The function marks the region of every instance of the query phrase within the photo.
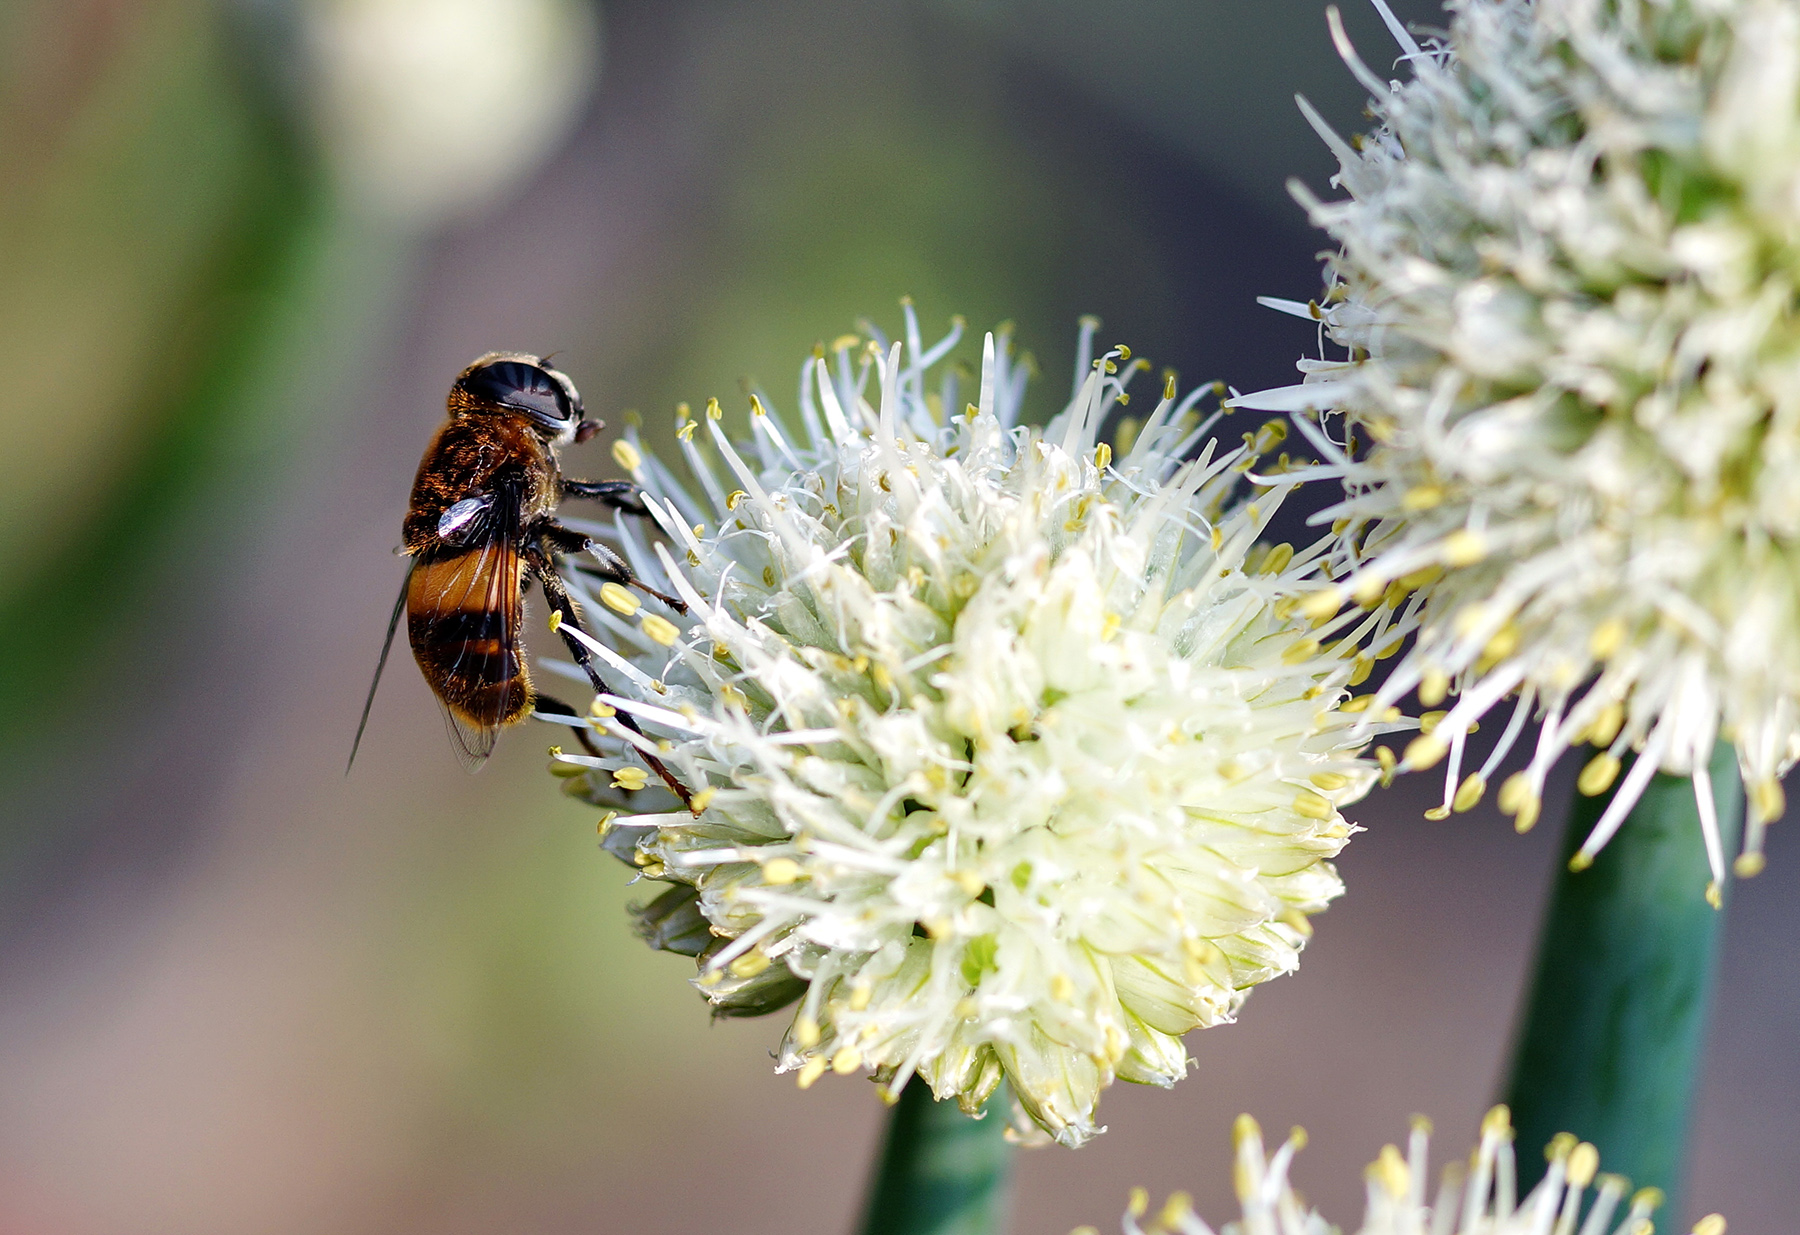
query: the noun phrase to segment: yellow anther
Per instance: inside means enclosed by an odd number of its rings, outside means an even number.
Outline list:
[[[636,613],[641,606],[637,596],[618,583],[608,581],[602,584],[599,590],[600,599],[609,608],[622,615],[630,616]]]
[[[872,985],[865,981],[857,981],[852,985],[849,1003],[850,1010],[859,1012],[867,1009],[872,997],[873,992]]]
[[[1182,1191],[1177,1191],[1168,1197],[1156,1220],[1157,1224],[1165,1228],[1173,1229],[1179,1227],[1193,1212],[1191,1195]]]
[[[833,1072],[839,1075],[847,1075],[857,1070],[862,1065],[862,1054],[855,1047],[845,1046],[835,1052],[831,1058],[830,1065]]]
[[[1564,1131],[1554,1135],[1544,1150],[1545,1160],[1549,1162],[1565,1160],[1580,1141],[1574,1134]]]
[[[1585,1141],[1578,1144],[1571,1152],[1566,1169],[1569,1182],[1574,1188],[1586,1188],[1593,1180],[1599,1166],[1599,1154],[1597,1148],[1591,1143]]]
[[[1410,742],[1404,752],[1403,761],[1411,770],[1422,770],[1434,766],[1447,754],[1449,747],[1447,742],[1435,735],[1421,735]]]
[[[1584,851],[1580,851],[1570,858],[1566,868],[1572,873],[1580,873],[1588,869],[1593,865],[1594,859],[1593,855]]]
[[[1403,510],[1410,513],[1431,509],[1441,503],[1444,497],[1443,491],[1439,486],[1426,484],[1409,489],[1402,500]]]
[[[1320,642],[1316,639],[1310,638],[1296,641],[1283,651],[1281,659],[1285,664],[1294,665],[1318,656],[1322,649]]]
[[[803,871],[798,862],[788,857],[776,857],[762,864],[762,874],[765,882],[772,885],[786,885],[795,882]]]
[[[1344,774],[1333,772],[1320,772],[1314,774],[1309,778],[1313,784],[1328,792],[1340,790],[1350,785],[1350,778]]]
[[[1244,1143],[1253,1137],[1260,1138],[1260,1127],[1256,1120],[1246,1112],[1238,1116],[1234,1122],[1232,1137],[1234,1149],[1240,1149]]]
[[[642,456],[635,446],[625,438],[614,440],[610,453],[619,466],[629,472],[636,472],[642,465]]]
[[[1174,400],[1177,393],[1177,373],[1173,370],[1165,370],[1162,397],[1166,400]]]
[[[1347,685],[1354,687],[1365,683],[1372,673],[1374,660],[1365,654],[1358,653],[1352,661],[1352,671],[1347,680]]]
[[[746,491],[739,489],[731,492],[726,499],[726,503],[728,511],[735,511],[741,503],[748,495]]]
[[[1093,458],[1095,466],[1102,470],[1106,469],[1110,464],[1113,454],[1112,446],[1104,441],[1095,445]]]
[[[824,1074],[828,1066],[826,1060],[822,1058],[816,1057],[807,1061],[798,1072],[797,1081],[798,1087],[804,1090],[809,1088]]]
[[[1426,1136],[1430,1136],[1434,1129],[1433,1121],[1425,1115],[1416,1113],[1409,1118],[1409,1127],[1414,1132]]]
[[[1509,815],[1515,815],[1531,795],[1531,783],[1527,772],[1520,771],[1511,775],[1502,783],[1497,798],[1497,804],[1502,813]]]
[[[1454,567],[1471,565],[1482,560],[1487,555],[1488,549],[1486,539],[1477,533],[1464,529],[1450,534],[1442,543],[1440,555],[1445,564]]]
[[[1489,1137],[1509,1137],[1511,1133],[1510,1108],[1504,1104],[1498,1104],[1487,1111],[1481,1123],[1480,1129],[1483,1140]]]
[[[803,1049],[810,1049],[818,1044],[822,1036],[821,1029],[816,1019],[804,1013],[795,1019],[794,1028],[794,1037],[797,1044]]]
[[[966,894],[972,897],[977,896],[986,888],[986,881],[976,872],[966,869],[953,872],[951,878]]]
[[[705,811],[716,796],[717,790],[707,787],[693,794],[689,804],[690,811],[697,815]]]
[[[1360,607],[1371,608],[1381,600],[1387,581],[1373,575],[1366,575],[1357,581],[1353,589],[1353,598]]]
[[[731,973],[740,979],[753,977],[767,970],[771,963],[766,954],[756,950],[752,950],[734,959],[729,966]]]
[[[1486,781],[1477,773],[1472,773],[1465,778],[1453,798],[1453,809],[1458,813],[1466,813],[1479,803],[1486,791]]]
[[[676,431],[676,435],[679,440],[685,442],[691,442],[697,427],[697,422],[690,420],[681,424]]]
[[[1310,1138],[1304,1127],[1296,1125],[1290,1129],[1288,1140],[1296,1152],[1302,1151],[1307,1147]]]
[[[1709,880],[1705,888],[1704,897],[1709,906],[1717,910],[1722,908],[1722,891],[1717,880]]]
[[[1447,805],[1440,805],[1423,811],[1423,818],[1432,821],[1441,821],[1448,818],[1452,809]]]
[[[751,393],[750,397],[751,411],[753,416],[761,417],[767,415],[767,411],[762,404],[759,397],[755,393]]]
[[[1310,621],[1332,617],[1344,603],[1344,595],[1341,589],[1331,585],[1307,596],[1300,606],[1299,613]]]
[[[1398,765],[1398,760],[1389,746],[1382,745],[1377,747],[1374,752],[1378,765],[1385,776],[1392,776]]]
[[[1625,710],[1621,702],[1615,700],[1605,705],[1590,726],[1587,735],[1588,741],[1597,746],[1609,746],[1617,736],[1625,720]]]
[[[1410,1190],[1411,1178],[1410,1169],[1404,1157],[1393,1144],[1384,1145],[1376,1161],[1369,1169],[1370,1178],[1381,1186],[1394,1200],[1404,1199]]]
[[[1148,1210],[1148,1193],[1142,1186],[1135,1186],[1128,1192],[1128,1212],[1134,1218],[1142,1216]]]
[[[1260,568],[1261,574],[1276,575],[1286,569],[1293,559],[1294,549],[1291,543],[1283,542],[1271,547]]]
[[[1503,660],[1518,649],[1521,633],[1517,624],[1509,621],[1487,641],[1482,650],[1482,658],[1489,663]]]
[[[1222,546],[1223,538],[1222,529],[1215,525],[1211,530],[1210,539],[1211,548],[1216,553]]]
[[[1692,1227],[1693,1235],[1725,1235],[1727,1228],[1727,1223],[1723,1216],[1717,1213],[1705,1215]]]
[[[1052,975],[1049,985],[1051,997],[1060,1002],[1069,1002],[1075,994],[1075,988],[1071,979],[1065,974],[1058,974]]]
[[[653,641],[664,646],[673,646],[680,637],[680,632],[672,623],[655,614],[647,614],[641,619],[640,627],[644,634]]]
[[[1278,915],[1276,920],[1289,927],[1305,938],[1311,938],[1314,932],[1314,928],[1305,914],[1296,909],[1289,909]]]
[[[551,747],[553,761],[549,766],[549,770],[552,775],[561,778],[574,778],[586,775],[590,769],[582,765],[564,761],[555,757],[561,755],[560,747]]]
[[[1766,867],[1766,857],[1760,852],[1753,851],[1739,854],[1733,863],[1733,871],[1739,878],[1751,878],[1761,873]]]
[[[1322,821],[1329,821],[1336,813],[1330,800],[1310,790],[1301,790],[1293,800],[1293,810],[1304,817]]]
[[[1666,1195],[1662,1189],[1653,1186],[1649,1186],[1639,1190],[1631,1197],[1631,1207],[1653,1210],[1660,1207],[1666,1201]]]
[[[722,407],[717,397],[707,399],[706,414],[709,419],[715,421],[722,421],[723,413]]]
[[[553,633],[559,632],[562,621],[562,615],[560,611],[554,610],[549,614],[548,623],[548,628]]]
[[[1422,713],[1418,718],[1420,732],[1425,735],[1429,735],[1435,732],[1448,713],[1441,710]]]
[[[1375,702],[1376,695],[1352,696],[1339,705],[1339,712],[1353,714],[1360,713],[1368,709]]]
[[[1609,659],[1624,646],[1629,630],[1624,620],[1613,616],[1597,626],[1590,637],[1589,646],[1590,651],[1597,659]]]
[[[597,834],[604,838],[610,830],[612,822],[619,812],[609,811],[598,820],[596,827]]]
[[[617,769],[613,774],[611,787],[631,791],[641,790],[647,784],[647,774],[644,769],[636,766],[627,766]]]
[[[1785,794],[1779,781],[1768,779],[1757,782],[1750,787],[1749,797],[1755,821],[1767,823],[1777,820],[1785,813]]]
[[[1619,759],[1611,754],[1603,752],[1592,759],[1582,770],[1578,776],[1577,787],[1581,794],[1592,797],[1606,792],[1613,784],[1620,770],[1621,764]]]

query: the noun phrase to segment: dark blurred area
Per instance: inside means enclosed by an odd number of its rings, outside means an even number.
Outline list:
[[[18,0],[0,10],[0,309],[17,366],[1,390],[0,725],[10,755],[0,773],[0,1235],[298,1235],[302,1232],[844,1231],[851,1223],[884,1111],[863,1083],[832,1079],[804,1094],[770,1072],[773,1022],[709,1024],[680,959],[649,953],[626,927],[627,873],[594,846],[592,812],[553,792],[540,729],[510,733],[482,775],[459,770],[426,687],[400,655],[383,684],[354,776],[342,766],[402,567],[391,555],[414,468],[456,370],[486,349],[556,351],[595,415],[664,433],[675,401],[718,397],[739,415],[746,381],[787,393],[811,345],[871,319],[892,330],[909,294],[930,328],[962,313],[978,331],[1010,318],[1041,367],[1033,406],[1046,415],[1065,397],[1077,316],[1192,382],[1218,377],[1244,389],[1286,381],[1311,332],[1254,305],[1256,294],[1310,295],[1321,245],[1281,187],[1291,173],[1324,191],[1332,165],[1290,102],[1299,89],[1346,131],[1362,105],[1313,0],[1141,0],[1098,7],[1061,0],[620,0],[598,8],[553,0]],[[1330,1218],[1354,1224],[1364,1164],[1420,1110],[1437,1119],[1440,1159],[1462,1153],[1496,1087],[1554,853],[1558,818],[1521,839],[1491,810],[1425,823],[1435,785],[1415,777],[1359,806],[1344,899],[1321,920],[1301,972],[1256,993],[1239,1024],[1190,1037],[1196,1074],[1170,1093],[1116,1086],[1102,1107],[1110,1132],[1089,1148],[1021,1155],[1015,1231],[1113,1230],[1129,1185],[1190,1189],[1215,1225],[1230,1215],[1229,1125],[1239,1110],[1313,1133],[1295,1175]],[[1800,1203],[1800,926],[1779,841],[1767,874],[1734,890],[1690,1201],[1745,1235],[1785,1234]],[[1373,13],[1351,4],[1345,20],[1372,65],[1390,45]],[[571,453],[572,474],[611,476],[608,435]]]

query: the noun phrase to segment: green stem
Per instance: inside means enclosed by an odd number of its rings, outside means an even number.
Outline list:
[[[1005,1121],[1000,1112],[1006,1096],[1002,1089],[989,1101],[985,1118],[976,1120],[964,1115],[954,1101],[935,1101],[927,1084],[915,1078],[905,1089],[892,1115],[861,1229],[864,1235],[995,1235],[1004,1229],[1012,1148],[1004,1140]]]
[[[1521,1184],[1529,1188],[1545,1171],[1538,1150],[1559,1132],[1570,1132],[1598,1147],[1602,1169],[1665,1191],[1674,1214],[1674,1194],[1681,1180],[1692,1099],[1701,1062],[1721,915],[1704,900],[1709,873],[1691,781],[1659,774],[1589,870],[1559,872],[1538,950],[1537,969],[1512,1066],[1508,1097],[1516,1124]],[[1742,821],[1743,795],[1732,750],[1721,743],[1710,764],[1724,852],[1729,856]],[[1564,858],[1573,857],[1611,798],[1577,798],[1569,821]]]

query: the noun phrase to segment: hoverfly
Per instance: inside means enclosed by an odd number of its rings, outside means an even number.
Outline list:
[[[467,766],[478,768],[490,754],[500,730],[535,711],[570,717],[583,744],[594,750],[573,709],[534,690],[522,654],[520,631],[527,582],[534,579],[558,621],[558,632],[597,693],[611,693],[574,630],[585,630],[558,568],[561,555],[591,554],[594,562],[577,567],[603,580],[637,588],[681,613],[686,605],[645,585],[615,552],[556,521],[555,511],[564,498],[588,498],[633,515],[649,515],[637,489],[628,481],[586,482],[563,477],[557,456],[560,447],[589,440],[604,424],[584,417],[580,396],[569,378],[535,355],[495,352],[480,357],[455,379],[447,400],[448,415],[420,461],[403,526],[403,554],[411,558],[352,747],[352,763],[402,614],[415,659],[443,708],[454,745]],[[685,803],[691,795],[656,757],[639,749],[638,754]],[[631,716],[620,710],[618,721],[641,735]]]

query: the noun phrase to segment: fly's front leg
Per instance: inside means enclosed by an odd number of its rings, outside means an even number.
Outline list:
[[[634,587],[660,601],[676,612],[685,614],[689,607],[681,600],[652,589],[637,578],[625,561],[611,549],[578,532],[551,521],[545,521],[539,533],[552,552],[574,555],[591,553],[597,561],[577,563],[574,568],[586,575],[627,587]]]
[[[643,499],[641,491],[634,483],[627,481],[595,482],[564,479],[560,483],[563,498],[578,498],[596,501],[625,513],[647,518],[651,514]]]
[[[561,579],[549,554],[539,545],[531,545],[522,550],[523,558],[552,610],[559,618],[558,633],[598,694],[616,694],[600,675],[589,648],[576,636],[575,632],[587,633],[580,619],[579,612]],[[655,755],[634,747],[638,755],[668,786],[684,804],[691,807],[692,794]],[[649,740],[634,718],[628,712],[618,710],[615,717],[627,729]]]

